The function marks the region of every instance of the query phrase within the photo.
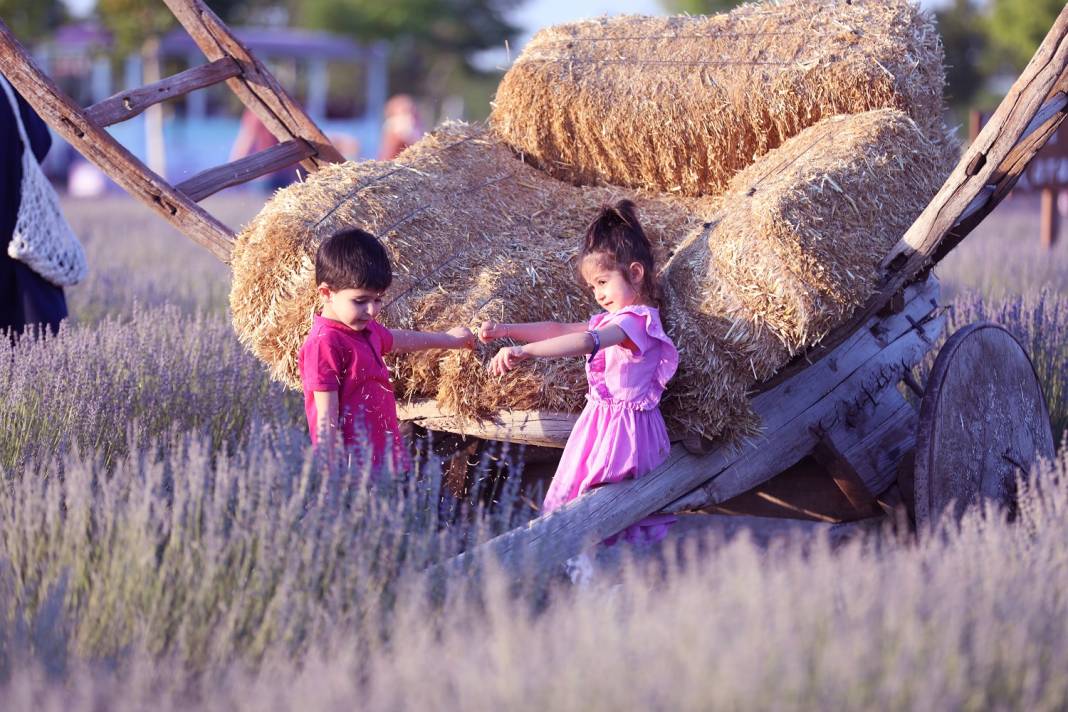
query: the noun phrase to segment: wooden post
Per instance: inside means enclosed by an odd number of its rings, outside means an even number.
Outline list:
[[[162,104],[156,103],[147,108],[145,114],[146,162],[149,168],[160,176],[166,177],[166,155],[164,131],[164,113]],[[158,83],[162,78],[161,64],[159,48],[160,42],[158,37],[153,36],[145,40],[142,49],[142,84]]]
[[[1056,204],[1056,191],[1051,188],[1044,188],[1041,193],[1041,245],[1047,249],[1052,249],[1058,239],[1059,215]]]

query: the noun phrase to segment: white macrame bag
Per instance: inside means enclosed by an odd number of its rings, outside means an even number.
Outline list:
[[[14,114],[23,148],[22,163],[21,197],[14,232],[7,249],[9,256],[24,263],[44,278],[58,286],[72,286],[86,277],[88,268],[84,250],[60,210],[59,199],[37,161],[25,129],[14,92],[5,78],[0,77],[0,81]]]

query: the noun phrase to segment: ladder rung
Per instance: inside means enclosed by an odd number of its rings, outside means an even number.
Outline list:
[[[177,190],[197,202],[225,188],[243,183],[299,162],[315,154],[315,148],[304,139],[293,139],[276,145],[255,154],[221,166],[206,170],[175,186]]]
[[[304,161],[303,166],[312,172],[331,162],[341,163],[345,160],[317,125],[287,93],[263,64],[237,40],[230,30],[202,0],[163,0],[209,60],[231,55],[242,67],[242,76],[228,80],[228,84],[245,106],[252,110],[274,136],[281,141],[301,136],[315,147],[315,154]]]
[[[224,57],[209,63],[192,68],[140,88],[121,92],[87,108],[85,112],[90,121],[100,126],[104,127],[127,120],[136,116],[152,105],[174,97],[181,96],[195,90],[216,84],[241,74],[241,66],[231,57]]]

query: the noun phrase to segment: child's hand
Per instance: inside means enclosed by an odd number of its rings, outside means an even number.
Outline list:
[[[464,348],[473,349],[475,344],[475,335],[468,327],[455,327],[445,332],[456,340],[456,348]]]
[[[502,324],[492,321],[484,321],[478,332],[478,337],[481,342],[485,343],[497,339],[506,338],[506,334]]]
[[[523,347],[519,346],[501,348],[492,359],[487,368],[490,374],[500,376],[515,368],[517,364],[530,358],[530,356],[524,352]]]

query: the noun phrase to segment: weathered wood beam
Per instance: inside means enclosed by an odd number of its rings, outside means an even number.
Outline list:
[[[719,514],[733,516],[754,516],[812,520],[830,523],[852,521],[880,515],[881,510],[873,507],[858,509],[847,499],[829,477],[825,468],[809,457],[805,458],[767,481],[744,493],[719,504],[706,505],[700,509],[700,513]]]
[[[849,459],[835,444],[833,439],[824,438],[817,443],[812,453],[814,458],[824,467],[835,484],[855,508],[860,509],[870,508],[875,503],[875,498],[865,483],[865,476],[858,469],[862,466]]]
[[[257,153],[227,164],[206,170],[177,185],[176,189],[188,196],[192,200],[198,202],[211,195],[228,187],[241,184],[292,165],[314,154],[315,149],[303,139],[294,139],[270,147]]]
[[[588,544],[602,540],[701,487],[708,502],[723,502],[773,477],[811,449],[815,429],[866,396],[899,379],[902,365],[914,363],[929,349],[929,341],[941,329],[943,317],[934,315],[937,284],[934,280],[911,290],[911,297],[901,313],[873,322],[804,377],[785,382],[775,393],[761,394],[753,403],[764,427],[764,435],[735,447],[721,447],[701,458],[688,454],[682,446],[673,447],[665,464],[640,479],[599,487],[549,515],[503,535],[440,566],[433,575],[461,571],[488,555],[513,574],[543,572],[581,551]]]
[[[886,387],[859,403],[857,411],[850,413],[832,423],[821,425],[819,440],[813,450],[813,457],[823,466],[842,492],[858,510],[871,508],[875,501],[875,497],[891,484],[898,460],[903,454],[899,447],[890,447],[887,452],[870,452],[881,445],[897,444],[902,424],[910,431],[917,417],[915,410],[908,404],[897,389],[897,381],[893,381]],[[902,372],[907,370],[902,364]]]
[[[574,414],[549,411],[501,410],[491,418],[476,420],[462,418],[444,411],[434,400],[425,399],[398,404],[398,417],[430,430],[444,431],[472,435],[482,439],[499,440],[522,444],[562,448],[565,443],[578,416]]]
[[[811,451],[818,441],[819,423],[839,417],[845,412],[855,407],[858,401],[900,379],[901,370],[918,362],[929,349],[929,341],[940,333],[945,319],[940,316],[909,331],[870,359],[863,367],[865,375],[860,378],[850,377],[849,385],[842,385],[799,414],[792,410],[792,420],[750,445],[754,450],[743,458],[731,462],[713,477],[683,497],[670,502],[663,510],[701,509],[708,504],[720,503],[773,476]]]
[[[866,486],[875,495],[879,495],[894,484],[901,460],[915,447],[915,431],[919,415],[913,406],[901,397],[897,408],[881,426],[852,445],[845,453],[846,458],[857,465],[858,472],[863,473]]]
[[[88,119],[82,108],[65,95],[38,66],[30,54],[13,35],[7,25],[0,21],[0,71],[44,120],[78,151],[133,196],[148,205],[178,229],[224,262],[228,262],[233,241],[232,231],[152,171],[116,141],[111,135]]]
[[[242,69],[232,57],[224,57],[212,62],[189,69],[154,83],[136,89],[120,92],[85,109],[85,113],[89,121],[103,127],[125,121],[138,115],[153,105],[172,98],[184,95],[192,91],[213,85],[240,74]]]
[[[302,137],[315,148],[315,155],[302,161],[302,165],[311,172],[328,163],[344,162],[344,158],[301,107],[295,102],[262,64],[233,34],[219,18],[200,0],[163,0],[209,60],[215,60],[230,56],[241,66],[241,75],[227,80],[229,86],[241,100],[264,124],[279,141],[283,142]]]

